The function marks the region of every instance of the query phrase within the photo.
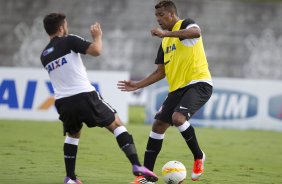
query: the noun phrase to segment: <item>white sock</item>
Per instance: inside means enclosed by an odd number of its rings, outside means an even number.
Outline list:
[[[121,134],[128,131],[127,130],[125,127],[126,126],[121,126],[117,127],[114,131],[115,138],[116,137],[117,137]]]
[[[65,143],[74,145],[78,145],[79,141],[79,139],[70,137],[68,136],[66,136],[65,141]]]
[[[186,130],[190,125],[191,124],[187,121],[185,121],[181,126],[177,127],[180,132],[182,132]]]
[[[160,140],[164,139],[165,134],[159,134],[152,131],[150,133],[150,137],[154,139]]]

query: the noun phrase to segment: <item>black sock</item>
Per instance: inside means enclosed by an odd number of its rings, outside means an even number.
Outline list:
[[[117,141],[119,146],[123,151],[124,152],[131,163],[132,165],[136,165],[140,166],[141,165],[139,161],[137,153],[132,136],[127,132],[124,132],[122,133],[116,137]]]
[[[193,154],[195,160],[198,159],[202,159],[203,155],[203,154],[198,144],[194,129],[191,124],[185,131],[181,132],[181,133],[187,144]]]
[[[144,166],[148,168],[149,170],[153,171],[155,163],[155,162],[160,151],[162,146],[163,140],[164,139],[156,139],[149,137],[147,144],[147,145],[145,153],[144,162]]]
[[[64,155],[65,165],[67,176],[71,178],[73,180],[77,179],[76,178],[75,173],[75,168],[76,158],[78,146],[76,145],[75,145],[64,143]]]

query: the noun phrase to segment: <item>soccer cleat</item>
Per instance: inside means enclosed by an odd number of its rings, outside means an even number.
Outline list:
[[[66,177],[64,181],[64,184],[84,184],[77,178],[74,180],[70,179],[72,178]]]
[[[134,179],[135,180],[129,183],[132,184],[154,184],[156,183],[147,181],[147,179],[143,176],[138,176]]]
[[[144,176],[145,179],[151,182],[156,182],[158,179],[157,175],[155,174],[151,171],[145,167],[143,166],[133,165],[133,174],[136,176]]]
[[[192,180],[194,181],[198,180],[204,171],[204,165],[205,159],[206,157],[204,151],[203,154],[203,158],[201,159],[197,159],[194,161],[194,165],[191,177]]]

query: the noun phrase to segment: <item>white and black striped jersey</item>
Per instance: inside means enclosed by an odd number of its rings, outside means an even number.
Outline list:
[[[61,37],[54,37],[44,49],[41,55],[41,61],[48,73],[55,93],[55,99],[59,99],[65,97],[67,97],[84,92],[94,91],[95,89],[91,84],[87,76],[86,70],[81,58],[80,53],[85,54],[88,48],[91,43],[76,35],[69,34],[69,35]]]

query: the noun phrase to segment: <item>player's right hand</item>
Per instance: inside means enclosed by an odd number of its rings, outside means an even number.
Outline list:
[[[163,38],[165,35],[165,31],[159,28],[155,28],[151,29],[151,34],[152,36],[156,36],[160,38]]]
[[[124,80],[122,81],[118,81],[117,85],[119,90],[128,92],[130,91],[134,91],[138,89],[137,85],[135,81],[127,80],[129,81]]]

